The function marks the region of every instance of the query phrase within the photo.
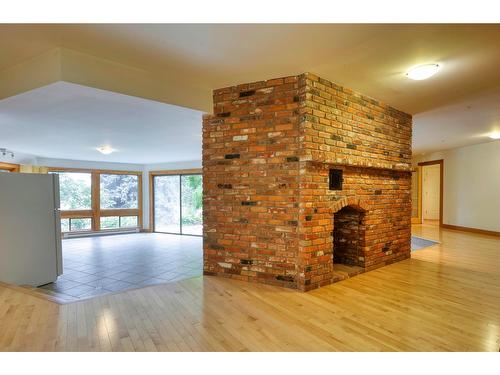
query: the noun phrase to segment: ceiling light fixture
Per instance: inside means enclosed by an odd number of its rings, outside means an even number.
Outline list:
[[[429,78],[436,74],[439,69],[440,69],[440,65],[438,64],[423,64],[425,65],[420,65],[410,69],[406,74],[407,77],[413,80],[424,80]]]
[[[98,147],[97,150],[101,153],[105,155],[111,154],[115,150],[108,145],[103,145],[105,146]]]
[[[493,139],[497,140],[495,139],[500,139],[500,132],[494,132],[490,134],[489,137],[489,138]]]
[[[13,159],[15,157],[14,152],[11,151],[6,149],[7,148],[0,148],[0,152],[1,156],[5,157],[9,156]]]

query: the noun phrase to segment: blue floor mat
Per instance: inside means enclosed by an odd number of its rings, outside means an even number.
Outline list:
[[[426,239],[414,236],[411,236],[411,251],[419,250],[423,248],[429,247],[439,243],[439,242]]]

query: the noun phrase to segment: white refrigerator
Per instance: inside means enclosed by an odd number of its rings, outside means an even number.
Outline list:
[[[53,282],[62,274],[62,255],[59,202],[59,176],[55,174],[0,173],[0,281],[11,284],[38,286]]]

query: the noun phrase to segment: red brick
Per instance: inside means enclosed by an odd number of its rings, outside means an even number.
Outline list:
[[[301,75],[239,85],[214,91],[214,114],[203,116],[204,232],[204,272],[208,274],[307,290],[326,285],[337,280],[332,271],[335,260],[358,265],[366,271],[410,257],[410,190],[411,116],[379,102],[306,72]],[[343,191],[330,191],[328,185],[329,168],[343,169]],[[239,264],[241,259],[252,262],[251,266]],[[253,95],[239,94],[249,90],[257,90]],[[225,158],[229,154],[240,154],[239,158]],[[233,187],[221,189],[220,185]]]

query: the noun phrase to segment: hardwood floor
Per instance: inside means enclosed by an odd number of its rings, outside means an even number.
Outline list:
[[[412,228],[415,235],[441,241],[438,245],[413,252],[410,259],[307,293],[213,277],[201,277],[114,294],[65,305],[60,305],[4,287],[0,287],[0,350],[8,351],[269,351],[498,351],[500,346],[500,239],[490,236],[440,229],[434,226],[419,225]]]

